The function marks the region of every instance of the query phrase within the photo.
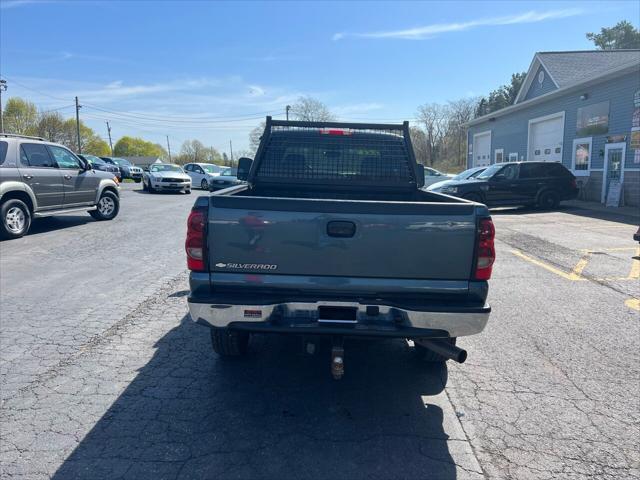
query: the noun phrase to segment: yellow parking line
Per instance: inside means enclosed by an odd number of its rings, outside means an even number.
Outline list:
[[[567,273],[546,263],[536,259],[528,256],[517,250],[511,250],[511,253],[531,263],[547,270],[565,279],[573,281],[586,280],[585,278],[578,274],[572,273]]]
[[[625,305],[630,308],[635,310],[640,311],[640,299],[639,299],[632,298],[625,301]]]
[[[572,274],[576,276],[581,276],[582,273],[588,262],[591,255],[590,253],[586,253],[579,261],[573,269],[571,273]]]

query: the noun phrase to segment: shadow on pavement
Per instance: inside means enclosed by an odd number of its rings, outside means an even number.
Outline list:
[[[34,219],[26,236],[30,236],[42,233],[45,233],[57,230],[69,228],[85,224],[91,222],[97,222],[87,213],[80,215],[68,215],[68,214],[52,217],[38,218]]]
[[[596,219],[609,221],[631,225],[640,225],[640,214],[636,217],[626,214],[622,214],[612,209],[611,211],[603,210],[597,210],[571,205],[560,205],[557,209],[551,210],[544,210],[529,206],[527,207],[510,207],[492,208],[490,211],[491,215],[498,216],[508,216],[526,214],[546,214],[561,213]]]
[[[56,472],[55,480],[82,478],[130,478],[134,479],[199,478],[421,478],[454,479],[456,472],[443,427],[443,411],[427,397],[442,392],[447,373],[445,367],[433,367],[418,360],[403,341],[383,342],[352,341],[346,344],[346,376],[339,383],[331,379],[329,368],[329,347],[324,344],[313,357],[303,353],[301,339],[292,337],[266,336],[253,337],[249,357],[236,361],[224,361],[215,357],[210,347],[208,331],[192,322],[187,314],[180,324],[157,342],[153,357]]]

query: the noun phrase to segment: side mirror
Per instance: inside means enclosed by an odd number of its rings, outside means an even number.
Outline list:
[[[149,172],[149,167],[144,167],[143,170],[145,172]]]
[[[249,173],[253,160],[247,157],[243,157],[238,160],[238,164],[237,175],[238,180],[247,181]]]
[[[417,164],[416,167],[417,183],[417,187],[420,188],[424,186],[425,184],[425,174],[424,165],[420,164]]]
[[[81,171],[89,171],[93,169],[93,168],[90,162],[86,161],[82,161],[84,162],[81,162],[82,168],[81,166]]]

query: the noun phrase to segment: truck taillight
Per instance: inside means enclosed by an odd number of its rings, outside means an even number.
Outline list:
[[[187,234],[185,244],[185,248],[187,256],[187,265],[189,270],[196,271],[205,271],[205,255],[206,233],[207,211],[200,209],[195,209],[190,212],[187,223]]]
[[[495,260],[495,248],[494,243],[495,233],[495,229],[491,218],[480,218],[478,225],[475,267],[474,278],[477,280],[489,280],[492,273],[492,267]]]

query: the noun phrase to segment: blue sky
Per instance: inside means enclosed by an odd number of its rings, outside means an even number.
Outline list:
[[[8,96],[27,97],[44,110],[62,107],[60,113],[71,117],[74,95],[80,96],[82,120],[106,138],[105,120],[109,119],[115,139],[128,134],[165,144],[165,135],[169,133],[175,151],[184,139],[195,138],[224,151],[232,138],[236,151],[247,147],[247,134],[267,112],[283,117],[285,105],[301,95],[313,95],[324,102],[343,120],[398,121],[415,117],[417,105],[484,94],[509,80],[511,73],[526,70],[535,51],[591,49],[584,34],[626,19],[637,25],[640,14],[639,2],[428,2],[386,3],[290,2],[276,3],[206,2],[62,1],[0,0],[0,74],[9,84]]]

